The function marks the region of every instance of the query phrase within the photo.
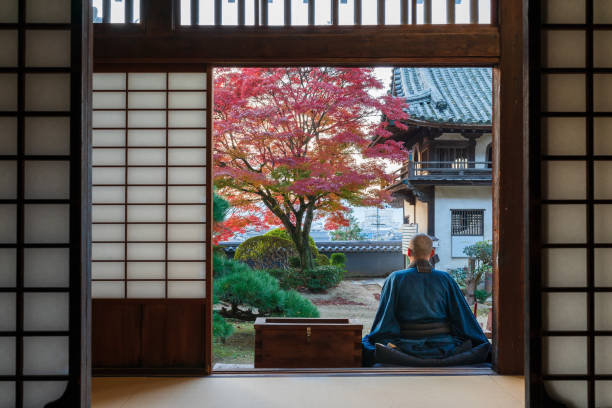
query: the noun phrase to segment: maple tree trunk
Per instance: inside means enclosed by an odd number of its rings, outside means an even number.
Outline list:
[[[310,246],[308,242],[306,242],[306,244],[301,246],[301,248],[298,248],[301,264],[303,269],[312,269],[313,265],[313,261],[312,252],[310,248]]]
[[[301,225],[292,226],[290,235],[296,247],[299,256],[302,269],[312,269],[314,265],[312,251],[310,247],[309,236],[310,229],[312,220],[307,217],[303,224]]]
[[[302,222],[301,217],[297,220],[295,226],[290,222],[288,217],[285,219],[281,218],[282,221],[296,247],[300,261],[301,269],[312,269],[314,266],[314,261],[309,239],[311,226],[314,214],[314,206],[307,206],[306,215]]]

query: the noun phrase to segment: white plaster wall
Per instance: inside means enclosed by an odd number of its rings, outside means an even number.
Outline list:
[[[415,204],[415,219],[414,223],[418,224],[418,233],[428,233],[428,217],[427,212],[428,204],[420,201],[417,199]]]
[[[415,223],[415,206],[410,204],[408,201],[404,200],[403,203],[403,213],[404,219],[407,215],[410,219],[410,223]]]
[[[437,251],[440,261],[436,266],[439,270],[446,270],[466,266],[467,262],[467,258],[453,258],[451,255],[451,209],[484,209],[484,240],[492,240],[492,193],[491,186],[435,186],[435,235],[439,240],[439,245]]]
[[[492,134],[484,134],[476,141],[475,152],[475,161],[479,162],[483,162],[487,160],[487,156],[486,151],[487,151],[487,147],[491,142],[492,138]],[[481,164],[475,166],[478,168],[484,168],[486,165]]]

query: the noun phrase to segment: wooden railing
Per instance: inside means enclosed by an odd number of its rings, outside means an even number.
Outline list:
[[[280,26],[356,25],[461,24],[497,24],[496,0],[303,0],[299,3],[292,0],[174,0],[176,21],[177,25],[196,26]],[[137,23],[140,19],[140,0],[92,0],[95,9],[94,23]],[[111,7],[114,1],[116,6]]]
[[[436,179],[441,180],[475,180],[473,179],[483,180],[492,179],[491,161],[470,161],[461,159],[453,161],[427,161],[423,162],[409,161],[398,172],[399,179],[418,180]]]

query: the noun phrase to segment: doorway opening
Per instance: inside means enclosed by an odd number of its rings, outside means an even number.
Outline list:
[[[430,260],[436,269],[449,273],[459,285],[484,334],[491,340],[493,308],[492,221],[492,68],[465,67],[447,68],[413,67],[343,68],[221,68],[213,71],[214,107],[212,113],[214,202],[213,244],[213,371],[252,371],[258,367],[283,368],[258,364],[256,329],[263,328],[261,319],[279,317],[335,319],[325,323],[354,324],[360,335],[340,340],[355,343],[369,333],[380,302],[382,286],[389,273],[408,267],[407,250],[409,240],[418,232],[431,236],[437,254]],[[298,239],[302,231],[309,241]],[[362,367],[360,362],[344,367]]]

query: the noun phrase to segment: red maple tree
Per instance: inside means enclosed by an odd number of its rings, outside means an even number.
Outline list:
[[[391,197],[385,189],[393,180],[395,175],[388,171],[389,162],[403,162],[408,155],[402,144],[389,138],[391,134],[386,128],[392,121],[397,128],[405,128],[400,121],[407,117],[405,101],[389,96],[373,96],[371,90],[382,89],[382,83],[375,77],[373,69],[313,67],[309,68],[262,68],[220,69],[215,71],[214,90],[214,177],[218,192],[228,200],[234,208],[251,214],[248,222],[237,220],[241,215],[231,215],[224,225],[244,228],[248,225],[283,225],[299,251],[302,267],[310,268],[313,264],[308,238],[313,220],[317,217],[326,217],[326,228],[333,229],[348,223],[346,216],[347,205],[369,206],[380,205]],[[371,141],[376,134],[382,136],[384,141],[372,146]]]

